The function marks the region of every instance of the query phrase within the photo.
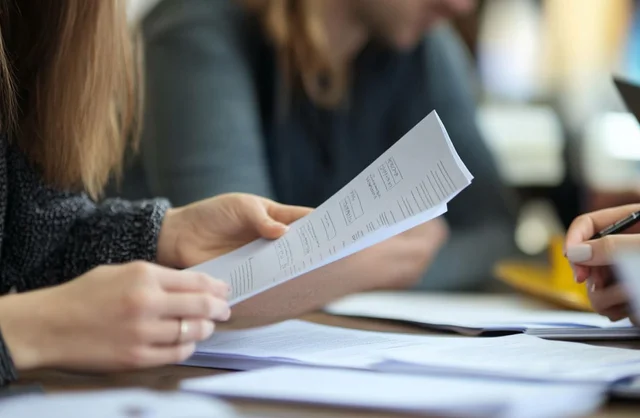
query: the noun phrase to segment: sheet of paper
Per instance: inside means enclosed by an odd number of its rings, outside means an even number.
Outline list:
[[[443,372],[456,374],[504,377],[550,381],[612,382],[632,376],[640,375],[640,350],[602,347],[584,344],[545,340],[521,334],[506,337],[486,338],[469,338],[434,341],[427,345],[393,350],[384,354],[387,360],[374,367],[383,371],[422,373]]]
[[[597,410],[604,400],[605,388],[601,385],[567,384],[543,384],[530,382],[477,379],[467,379],[439,376],[418,376],[375,373],[364,371],[310,368],[285,366],[256,371],[192,379],[181,382],[181,390],[211,394],[224,397],[307,403],[336,406],[386,410],[443,416],[484,416],[518,418],[562,417],[585,416]]]
[[[417,225],[446,213],[446,204],[471,183],[472,177],[458,156],[437,114],[433,112],[344,187],[305,218],[295,222],[284,236],[275,241],[257,240],[231,253],[192,268],[197,271],[202,271],[228,282],[234,290],[229,302],[233,305],[283,282],[369,247]]]
[[[411,335],[375,332],[348,329],[323,325],[297,320],[291,320],[268,326],[245,330],[218,332],[209,339],[198,344],[196,354],[202,357],[188,360],[186,364],[212,367],[231,368],[238,364],[245,364],[249,367],[237,367],[243,369],[260,367],[263,360],[268,366],[277,363],[300,363],[327,366],[357,368],[367,368],[382,359],[382,353],[394,348],[426,344],[430,337]],[[252,367],[249,359],[258,360]],[[245,361],[240,363],[232,362],[232,359]]]
[[[292,320],[264,327],[246,330],[220,332],[197,346],[196,355],[184,363],[196,366],[247,370],[286,364],[295,364],[368,370],[437,372],[454,374],[487,375],[551,381],[611,382],[627,376],[640,375],[640,351],[545,340],[522,334],[505,337],[484,338],[414,335],[365,331],[328,326],[297,320]]]
[[[629,296],[629,302],[633,311],[635,312],[637,317],[640,318],[640,253],[635,248],[617,252],[614,256],[614,268],[618,277]]]
[[[41,418],[130,418],[134,417],[173,418],[188,416],[190,418],[232,418],[238,416],[230,406],[222,402],[210,398],[182,393],[162,393],[139,389],[118,390],[46,395],[28,395],[2,399],[0,403],[0,417]]]
[[[451,327],[470,328],[480,330],[504,330],[523,331],[528,329],[573,327],[578,328],[614,328],[632,326],[627,320],[612,324],[607,318],[594,313],[553,310],[549,310],[547,305],[516,295],[488,295],[414,292],[371,292],[349,296],[326,307],[327,312],[337,315],[356,316],[397,320],[441,327]]]

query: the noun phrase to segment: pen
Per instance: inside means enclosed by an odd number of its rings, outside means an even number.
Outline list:
[[[618,221],[602,230],[594,235],[590,239],[592,240],[601,238],[610,235],[620,233],[624,231],[639,222],[640,222],[640,211],[636,211],[631,214],[623,219]]]

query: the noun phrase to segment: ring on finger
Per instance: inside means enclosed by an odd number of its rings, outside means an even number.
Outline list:
[[[176,344],[182,343],[184,338],[185,337],[189,330],[189,323],[183,318],[181,318],[179,322],[179,328],[178,335],[176,340]]]

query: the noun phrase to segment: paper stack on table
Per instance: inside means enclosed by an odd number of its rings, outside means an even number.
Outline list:
[[[640,376],[640,351],[636,350],[596,346],[585,344],[545,340],[525,335],[513,335],[513,336],[478,339],[463,338],[435,341],[423,346],[409,347],[387,351],[384,356],[386,360],[374,366],[375,370],[398,373],[442,373],[458,375],[545,381],[568,382],[589,382],[614,383],[635,376]]]
[[[156,418],[233,418],[238,417],[233,408],[225,403],[209,398],[182,393],[175,393],[158,392],[142,389],[121,389],[78,393],[25,395],[7,398],[3,398],[0,404],[0,417],[41,418]]]
[[[431,338],[416,335],[392,334],[354,330],[316,324],[298,320],[291,320],[268,326],[244,330],[218,332],[209,339],[198,344],[195,355],[183,363],[187,365],[237,370],[248,370],[286,364],[303,364],[321,366],[368,369],[383,358],[385,352],[394,348],[425,344]]]
[[[609,383],[631,376],[640,375],[640,351],[557,341],[549,341],[525,335],[476,339],[457,337],[412,335],[354,330],[316,324],[298,320],[292,320],[273,325],[246,330],[220,332],[197,346],[196,354],[186,361],[185,365],[240,370],[257,369],[279,365],[299,365],[397,372],[412,372],[494,377],[546,381]]]
[[[432,112],[348,184],[310,214],[294,223],[284,236],[275,241],[257,240],[235,251],[190,269],[205,272],[230,284],[233,292],[229,301],[233,305],[286,281],[355,253],[439,216],[446,212],[448,202],[471,183],[472,177],[457,154],[437,114]]]
[[[600,385],[518,382],[501,380],[467,379],[439,376],[425,376],[395,375],[362,371],[284,366],[257,371],[191,379],[182,382],[181,389],[193,392],[211,394],[224,397],[307,403],[393,411],[444,416],[528,418],[561,417],[581,417],[595,411],[604,401],[604,388]]]
[[[618,339],[640,338],[640,329],[636,328],[627,320],[611,323],[607,318],[594,313],[554,310],[549,310],[546,306],[518,295],[492,295],[412,292],[371,292],[349,296],[330,305],[325,308],[328,314],[394,320],[415,324],[434,329],[451,331],[466,335],[500,335],[518,333],[525,333],[543,338],[563,340]]]

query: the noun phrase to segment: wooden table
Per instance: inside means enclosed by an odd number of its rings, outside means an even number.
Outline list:
[[[133,387],[143,387],[161,390],[175,390],[180,380],[193,377],[213,375],[230,372],[221,370],[175,366],[168,366],[154,369],[135,372],[93,375],[83,374],[74,374],[55,371],[41,371],[25,373],[17,384],[40,383],[47,392],[78,391],[101,389]],[[277,417],[281,418],[296,417],[338,417],[342,418],[361,417],[374,417],[378,418],[397,417],[398,413],[383,413],[323,407],[314,407],[290,404],[238,401],[231,401],[242,417]],[[413,326],[396,324],[390,322],[336,317],[321,313],[317,313],[301,318],[314,322],[351,328],[386,332],[431,333]],[[622,402],[612,402],[593,417],[610,417],[627,418],[640,416],[640,403]],[[640,349],[639,341],[635,346]]]

